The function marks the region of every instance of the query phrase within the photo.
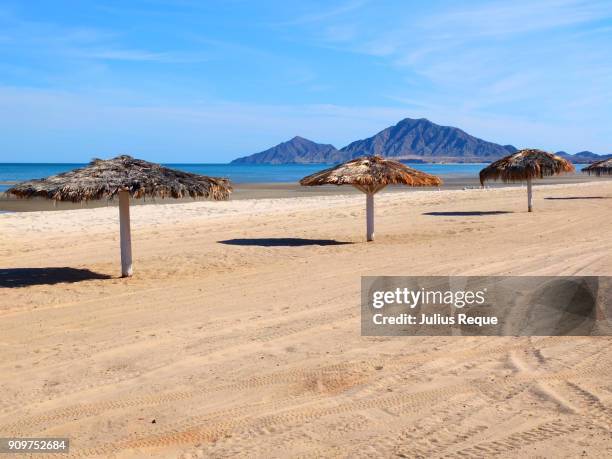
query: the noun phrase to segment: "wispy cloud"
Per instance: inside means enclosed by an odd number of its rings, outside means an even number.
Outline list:
[[[422,24],[425,28],[436,32],[447,31],[448,38],[456,37],[458,33],[462,37],[489,37],[510,36],[537,31],[541,31],[580,24],[608,17],[612,14],[612,4],[608,1],[558,0],[542,0],[538,1],[521,1],[478,4],[467,2],[461,7],[430,17]]]
[[[190,63],[205,62],[211,59],[203,53],[187,53],[178,51],[174,52],[152,52],[143,50],[121,49],[107,49],[82,47],[74,49],[68,48],[64,50],[64,54],[73,58],[97,60],[116,61],[148,62],[165,63]]]
[[[337,6],[328,6],[326,2],[325,7],[314,11],[310,11],[294,18],[284,21],[275,24],[281,26],[301,25],[318,23],[341,16],[358,9],[368,3],[368,0],[351,0]]]
[[[207,57],[199,53],[188,53],[181,51],[155,51],[151,50],[126,48],[121,45],[121,33],[112,30],[89,27],[60,26],[51,22],[31,21],[25,20],[5,12],[0,17],[0,24],[4,27],[5,35],[0,36],[0,46],[5,45],[10,46],[12,50],[19,50],[22,54],[43,55],[89,60],[123,61],[169,63],[189,63],[206,61]]]

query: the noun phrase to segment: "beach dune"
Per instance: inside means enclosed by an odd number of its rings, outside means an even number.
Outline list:
[[[526,213],[524,188],[380,193],[377,197],[377,244],[363,244],[363,196],[337,195],[142,206],[133,207],[133,256],[140,269],[132,279],[119,279],[118,218],[116,208],[0,214],[0,437],[70,437],[71,456],[104,458],[303,457],[612,457],[612,337],[360,337],[360,275],[612,275],[612,181],[537,186],[538,212]]]

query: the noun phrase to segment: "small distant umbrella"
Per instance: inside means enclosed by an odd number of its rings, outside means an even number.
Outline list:
[[[582,169],[582,172],[587,173],[590,175],[593,174],[597,176],[606,175],[612,175],[612,158],[609,158],[595,162],[586,167]]]
[[[439,186],[443,183],[440,178],[408,167],[397,161],[386,159],[379,156],[364,156],[346,162],[334,167],[317,172],[301,179],[300,184],[304,186],[333,185],[351,185],[358,189],[366,194],[367,232],[367,241],[374,241],[374,194],[389,185],[399,184],[416,187]]]
[[[129,203],[130,198],[156,197],[167,198],[199,197],[220,200],[228,199],[232,189],[228,179],[209,177],[167,168],[157,164],[122,155],[108,160],[95,159],[85,167],[41,179],[26,181],[11,188],[6,192],[22,198],[42,197],[56,201],[84,202],[94,200],[119,198],[122,277],[132,276],[132,260]]]
[[[480,171],[480,181],[483,186],[486,180],[496,180],[500,179],[504,182],[527,182],[528,200],[528,211],[532,213],[532,179],[556,175],[564,173],[573,172],[575,169],[572,163],[554,154],[535,149],[523,149],[494,162]]]

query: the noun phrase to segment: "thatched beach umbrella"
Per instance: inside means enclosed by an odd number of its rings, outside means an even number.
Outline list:
[[[494,162],[480,171],[480,181],[483,186],[485,181],[490,180],[496,180],[500,179],[504,182],[527,182],[528,200],[528,211],[532,213],[532,179],[556,175],[563,173],[573,172],[575,169],[572,163],[554,154],[535,149],[523,149]]]
[[[218,200],[228,199],[231,192],[229,180],[204,176],[167,168],[157,164],[122,155],[108,160],[95,159],[85,167],[45,178],[23,182],[11,188],[6,192],[22,198],[41,197],[57,201],[84,202],[94,200],[119,198],[122,277],[132,276],[132,261],[129,204],[129,198],[157,197],[166,198],[200,197]]]
[[[606,175],[612,175],[612,158],[597,161],[582,169],[582,172],[587,173],[591,176],[593,174],[597,176]]]
[[[366,194],[367,234],[367,241],[374,241],[374,194],[389,185],[398,184],[416,187],[433,186],[438,186],[442,184],[442,180],[438,177],[410,168],[397,161],[386,159],[379,156],[364,156],[318,172],[303,178],[299,182],[302,186],[335,185],[352,185]]]

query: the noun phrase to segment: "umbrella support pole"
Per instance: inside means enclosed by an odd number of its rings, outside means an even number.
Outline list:
[[[532,192],[532,182],[530,178],[528,179],[527,180],[527,185],[528,205],[528,212],[532,212],[533,211],[532,202],[533,193]]]
[[[119,191],[119,205],[120,227],[121,264],[122,277],[128,277],[132,276],[132,261],[131,236],[129,202],[129,193],[126,191]]]
[[[366,236],[368,242],[374,240],[374,193],[368,192],[366,195],[366,208],[367,228],[367,232]]]

